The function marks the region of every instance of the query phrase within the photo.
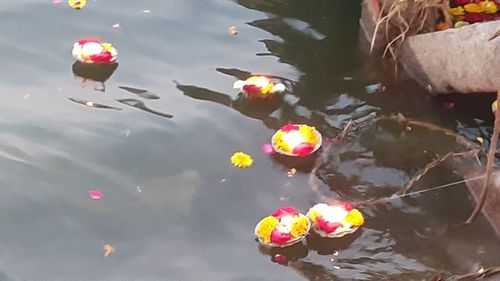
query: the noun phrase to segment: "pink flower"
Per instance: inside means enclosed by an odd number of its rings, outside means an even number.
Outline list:
[[[456,0],[454,1],[455,5],[460,6],[462,6],[473,2],[475,1],[465,0]]]
[[[496,17],[493,15],[484,14],[478,13],[465,13],[464,18],[464,20],[470,23],[474,23],[479,22],[492,20]]]
[[[106,51],[102,52],[102,53],[90,56],[90,58],[93,62],[98,63],[109,63],[111,62],[113,57],[110,52]]]
[[[348,211],[351,211],[353,209],[352,205],[348,202],[347,201],[343,201],[342,204],[343,208]]]
[[[289,241],[291,238],[291,234],[289,233],[282,233],[276,230],[273,230],[272,234],[271,232],[271,242],[282,245]]]
[[[312,153],[314,149],[314,146],[309,143],[305,142],[298,145],[294,148],[292,152],[302,157],[304,157]]]
[[[261,149],[262,149],[262,150],[265,154],[270,155],[275,153],[274,149],[271,144],[264,144]]]
[[[282,217],[289,215],[293,216],[298,215],[298,213],[293,207],[287,206],[289,207],[285,207],[275,210],[275,212],[271,215],[279,220],[281,220]]]
[[[320,228],[328,233],[330,233],[334,232],[337,228],[341,226],[341,223],[336,222],[334,223],[329,222],[325,220],[322,216],[318,216],[316,219],[317,224]]]
[[[283,126],[279,129],[282,131],[287,133],[291,131],[299,130],[299,126],[291,124],[287,124]]]
[[[261,92],[260,91],[261,88],[255,85],[244,85],[242,89],[248,93],[253,93],[257,94]]]
[[[102,198],[103,196],[103,192],[95,190],[90,190],[89,192],[88,190],[89,197],[94,200],[98,200]]]

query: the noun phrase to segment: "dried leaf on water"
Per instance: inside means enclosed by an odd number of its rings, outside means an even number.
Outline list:
[[[101,104],[86,100],[78,99],[69,97],[68,99],[76,103],[84,105],[90,107],[102,109],[108,109],[121,110],[121,108],[114,107]]]
[[[127,91],[143,98],[148,99],[158,99],[161,98],[157,95],[148,91],[148,90],[130,87],[124,86],[119,86],[119,88]]]
[[[116,248],[109,244],[105,244],[103,247],[104,255],[104,257],[108,257],[113,254],[116,250]]]

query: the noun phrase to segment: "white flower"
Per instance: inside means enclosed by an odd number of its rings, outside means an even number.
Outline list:
[[[280,222],[277,227],[277,230],[282,233],[290,233],[291,231],[291,227],[293,219],[293,216],[285,216],[281,218]]]
[[[303,136],[302,135],[298,130],[294,130],[287,133],[282,137],[282,140],[289,145],[292,149],[294,148],[301,143],[304,142]]]

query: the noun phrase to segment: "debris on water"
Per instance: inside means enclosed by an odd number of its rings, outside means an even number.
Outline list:
[[[412,131],[412,127],[408,125],[407,127],[406,125],[406,131],[408,132]]]
[[[229,35],[235,36],[239,34],[239,32],[235,26],[232,26],[228,28],[228,31]]]
[[[223,178],[219,181],[222,183],[226,182],[226,178]]]
[[[120,23],[116,23],[112,25],[112,28],[116,29],[120,29],[121,28],[121,24]]]
[[[480,267],[478,271],[479,274],[481,274],[485,271],[484,267]]]
[[[146,106],[142,101],[135,99],[117,99],[118,102],[125,104],[129,106],[134,107],[147,112],[157,115],[162,117],[169,118],[169,119],[174,117],[173,115],[153,110],[147,107]]]
[[[145,14],[150,14],[151,12],[151,10],[147,9],[142,10],[142,13]]]
[[[337,269],[342,269],[338,266],[333,266],[333,268],[339,270]]]
[[[132,130],[128,129],[126,130],[125,131],[124,136],[128,138],[130,135],[131,131]]]
[[[443,102],[442,105],[444,109],[450,110],[454,108],[455,107],[455,103],[453,102]]]
[[[287,257],[285,255],[281,254],[275,254],[272,259],[273,262],[279,263],[283,263],[287,261]]]
[[[103,195],[103,192],[95,190],[90,190],[89,192],[88,190],[89,197],[94,200],[98,200],[102,199]]]
[[[143,192],[142,191],[141,185],[140,187],[139,184],[136,188],[139,193]]]
[[[334,256],[338,256],[339,254],[339,252],[338,251],[334,251],[333,254]]]
[[[290,197],[282,196],[280,196],[279,199],[281,202],[288,200]]]
[[[104,257],[108,257],[113,254],[116,250],[116,248],[109,244],[105,244],[103,247],[104,255]]]
[[[330,258],[330,261],[333,262],[335,261],[334,258]]]
[[[78,99],[69,97],[68,99],[76,103],[84,105],[90,107],[104,109],[108,109],[121,110],[121,108],[114,107],[101,104],[86,100]]]
[[[481,144],[485,143],[484,142],[484,139],[482,137],[478,136],[477,138],[476,136],[476,140]]]
[[[23,97],[25,99],[27,99],[31,96],[29,94],[25,94]]]
[[[291,168],[288,172],[287,175],[288,177],[292,177],[296,174],[297,170],[295,168]]]
[[[365,86],[365,89],[368,94],[372,94],[380,92],[384,90],[385,88],[382,83],[377,83],[373,84]]]
[[[119,88],[127,91],[143,98],[148,99],[158,99],[161,98],[157,95],[148,91],[148,90],[131,87],[123,86],[119,86]]]
[[[253,164],[253,160],[251,156],[243,152],[237,152],[232,155],[231,159],[230,159],[232,164],[236,167],[241,168],[246,168],[252,165]]]
[[[263,152],[268,155],[271,155],[275,153],[275,151],[272,145],[270,144],[264,144],[261,149],[262,149]]]
[[[344,77],[343,79],[347,81],[351,81],[355,78],[351,77]]]

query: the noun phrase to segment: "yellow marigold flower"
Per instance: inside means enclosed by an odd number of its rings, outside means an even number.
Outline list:
[[[463,7],[459,6],[455,8],[450,8],[449,10],[449,14],[450,14],[454,16],[459,16],[464,15],[464,11]]]
[[[498,11],[496,3],[493,1],[483,1],[479,3],[479,4],[484,11],[488,14],[494,14]]]
[[[360,226],[364,224],[364,218],[360,211],[356,209],[352,209],[347,215],[345,219],[345,221],[353,225],[354,226]]]
[[[316,223],[316,218],[320,215],[318,211],[318,210],[314,209],[316,208],[311,208],[309,211],[309,216],[310,220],[314,223]]]
[[[280,131],[276,133],[275,138],[275,142],[276,147],[282,150],[287,152],[291,152],[292,150],[292,149],[283,139],[284,134],[285,136],[285,132]]]
[[[86,0],[69,0],[68,2],[71,7],[75,9],[79,9],[83,8],[86,4]]]
[[[440,22],[441,23],[438,23],[437,28],[440,32],[441,31],[445,30],[451,27],[446,23],[444,22]]]
[[[294,237],[298,237],[302,236],[307,233],[309,227],[309,223],[308,218],[302,215],[298,215],[300,216],[294,216],[292,222],[290,234]]]
[[[485,12],[484,8],[479,4],[475,3],[471,3],[464,5],[464,8],[466,12],[473,13],[480,13]]]
[[[266,86],[261,89],[261,93],[264,94],[268,94],[273,87],[273,83],[268,83]]]
[[[249,155],[245,153],[241,152],[235,152],[231,158],[231,163],[235,166],[239,168],[246,168],[252,165],[253,161],[252,157]]]
[[[315,128],[309,126],[303,125],[299,127],[299,131],[303,136],[305,141],[312,144],[317,144],[318,140],[319,141],[317,136],[315,132]]]
[[[257,230],[257,235],[266,243],[270,243],[271,241],[271,234],[274,229],[275,229],[279,222],[280,221],[276,218],[272,216],[269,216],[263,219],[262,219]]]

